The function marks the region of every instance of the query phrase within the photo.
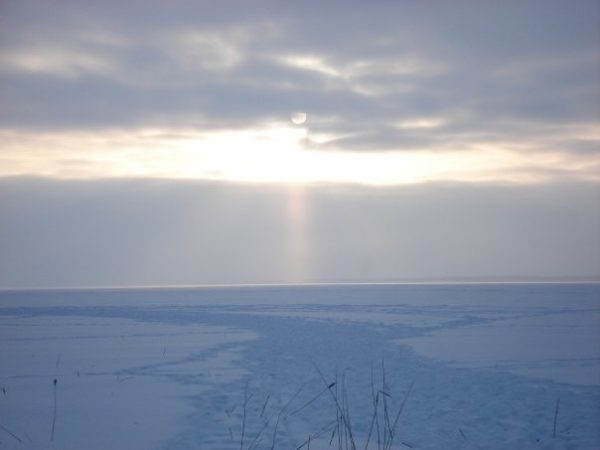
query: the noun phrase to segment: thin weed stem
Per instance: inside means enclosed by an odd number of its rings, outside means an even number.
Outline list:
[[[356,446],[350,424],[346,417],[344,410],[341,406],[339,402],[337,397],[332,390],[328,390],[333,400],[336,407],[340,414],[341,420],[346,432],[347,432],[350,440],[352,450],[356,450]],[[317,365],[313,361],[313,365],[318,373],[324,384],[328,387],[328,384],[323,374]]]
[[[560,396],[557,400],[555,410],[553,426],[553,438],[556,438],[557,424],[559,411],[560,403]]]
[[[20,443],[24,442],[15,434],[2,425],[0,423],[0,429],[1,429],[7,433],[15,439]]]
[[[399,419],[402,413],[409,396],[412,391],[414,385],[414,381],[413,381],[404,397],[400,407],[394,421],[393,426],[390,431],[390,435],[389,444],[387,448],[391,449],[393,441],[395,435],[395,431],[399,421]]]
[[[54,441],[55,428],[57,412],[57,381],[56,377],[53,381],[53,397],[54,401],[53,412],[53,416],[50,441]]]

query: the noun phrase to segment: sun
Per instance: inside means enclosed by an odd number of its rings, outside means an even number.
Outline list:
[[[306,112],[302,111],[296,111],[291,114],[290,119],[293,124],[297,125],[301,125],[305,124],[308,118],[308,114]]]

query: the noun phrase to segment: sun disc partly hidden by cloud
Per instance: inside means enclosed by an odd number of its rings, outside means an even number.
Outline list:
[[[308,117],[307,113],[302,111],[296,111],[291,114],[290,118],[293,124],[297,125],[301,125],[305,123],[307,121]]]

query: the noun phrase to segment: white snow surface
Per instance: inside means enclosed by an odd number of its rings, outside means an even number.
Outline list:
[[[549,449],[600,449],[600,284],[485,284],[477,285],[335,285],[165,289],[140,289],[0,291],[0,449],[298,449],[321,449],[360,448],[381,449],[385,440],[383,398],[392,424],[398,416],[391,448],[447,449],[516,448]],[[334,396],[347,411],[353,437],[338,434],[339,420]],[[381,399],[370,436],[375,399]]]

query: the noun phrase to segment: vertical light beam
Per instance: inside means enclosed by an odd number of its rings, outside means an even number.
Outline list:
[[[306,282],[310,280],[309,260],[310,258],[310,248],[308,228],[309,224],[309,207],[308,203],[307,186],[300,184],[292,184],[288,186],[287,195],[287,206],[286,210],[287,214],[287,252],[286,257],[289,274],[289,278],[295,282]]]

